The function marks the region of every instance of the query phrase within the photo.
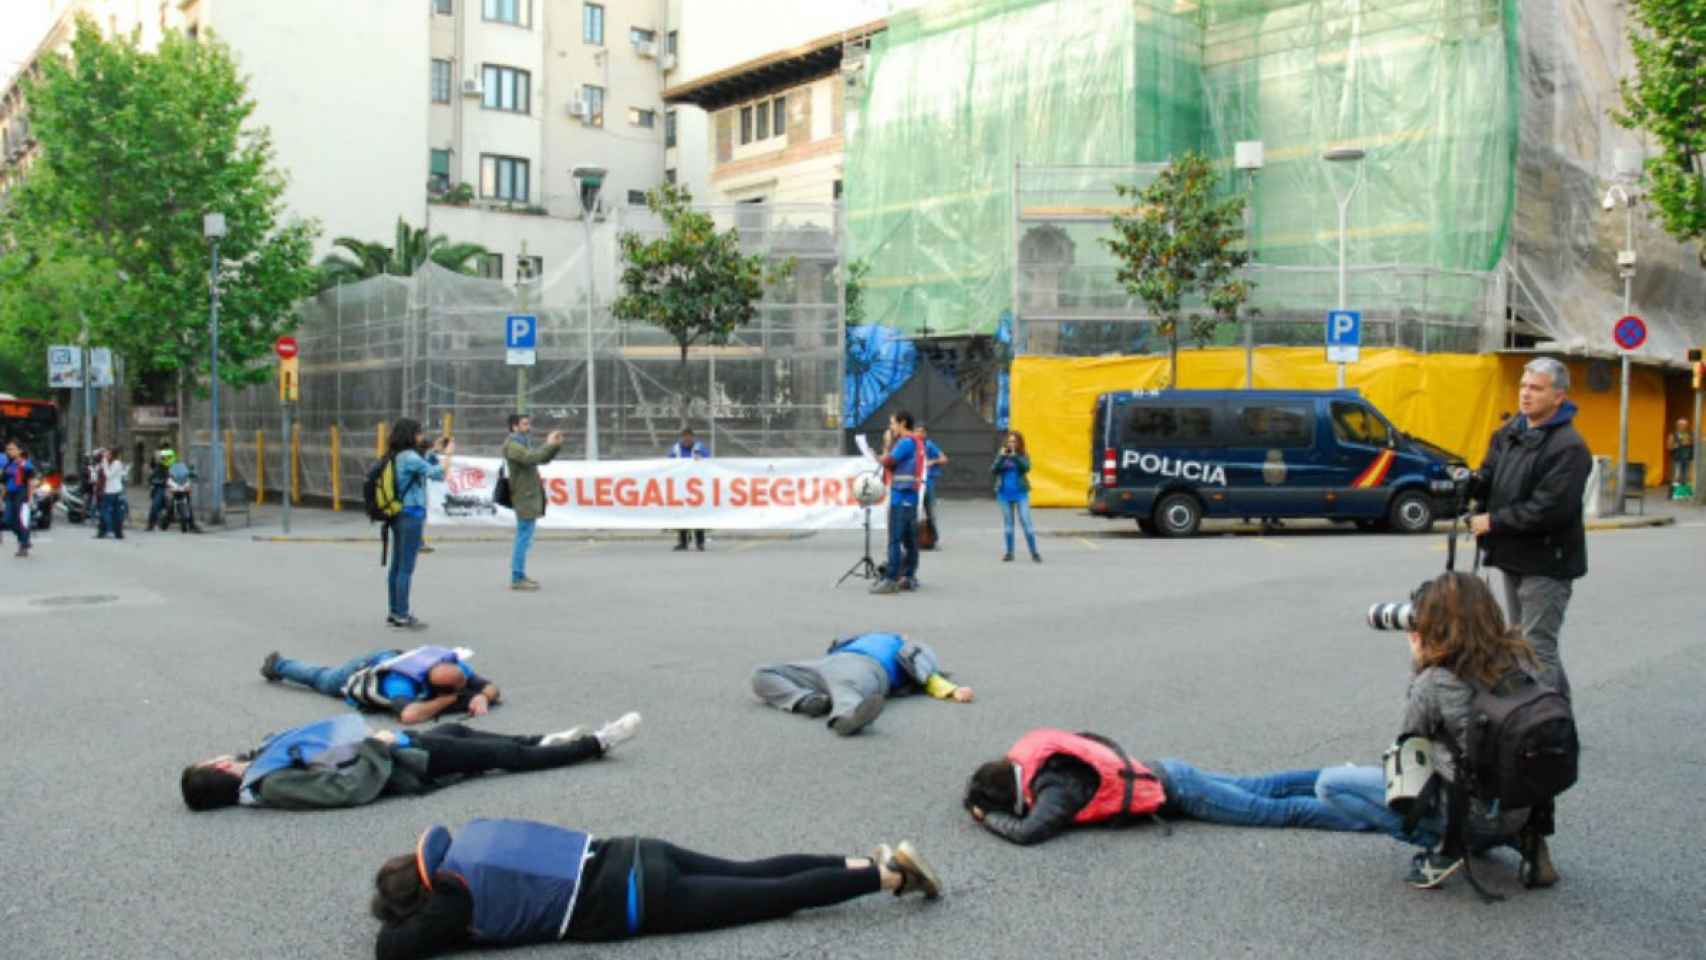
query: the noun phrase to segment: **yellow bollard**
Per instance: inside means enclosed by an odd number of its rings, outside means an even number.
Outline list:
[[[225,479],[227,483],[235,483],[235,476],[234,467],[235,463],[234,446],[234,431],[228,428],[224,433],[223,455],[224,454]]]
[[[260,506],[264,501],[264,432],[257,429],[255,433],[256,457],[256,504]]]
[[[300,423],[293,423],[290,438],[290,475],[289,480],[291,503],[300,505],[301,499],[301,427]]]
[[[341,456],[340,429],[336,424],[330,427],[330,472],[332,511],[337,512],[341,511]]]
[[[442,415],[441,422],[441,436],[449,437],[453,435],[453,427],[454,417],[453,413],[447,412]]]
[[[382,421],[377,425],[375,452],[375,457],[384,457],[386,450],[388,435],[388,427],[386,422]]]

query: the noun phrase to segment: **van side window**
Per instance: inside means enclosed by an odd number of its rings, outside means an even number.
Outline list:
[[[1209,442],[1213,434],[1213,412],[1211,407],[1169,407],[1142,405],[1134,408],[1126,419],[1121,440],[1124,447],[1163,446],[1200,446]]]
[[[1234,408],[1237,427],[1244,445],[1270,447],[1308,447],[1313,441],[1313,413],[1309,407],[1301,405],[1253,405]]]
[[[1362,405],[1335,400],[1331,405],[1331,412],[1335,433],[1340,441],[1383,447],[1391,444],[1390,432],[1385,424],[1367,408]]]

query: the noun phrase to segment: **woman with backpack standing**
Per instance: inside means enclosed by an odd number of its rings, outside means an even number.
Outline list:
[[[1511,678],[1539,685],[1535,652],[1517,627],[1507,625],[1488,585],[1473,575],[1449,571],[1421,586],[1413,596],[1414,623],[1408,635],[1413,665],[1400,741],[1411,736],[1432,740],[1432,768],[1445,783],[1458,783],[1458,746],[1475,751],[1470,735],[1478,691],[1504,686]],[[1421,889],[1435,889],[1465,864],[1462,853],[1431,852],[1447,828],[1444,806],[1449,788],[1422,802],[1429,805],[1409,823],[1387,805],[1386,773],[1381,767],[1347,766],[1324,769],[1315,789],[1321,801],[1398,839],[1426,848],[1414,857],[1407,881]],[[1550,887],[1559,879],[1544,838],[1552,832],[1552,800],[1525,807],[1489,805],[1480,797],[1471,797],[1461,825],[1468,849],[1479,852],[1503,845],[1515,846],[1523,856],[1518,874],[1525,887]],[[1571,750],[1570,777],[1573,781],[1574,754]]]
[[[413,419],[401,418],[393,425],[389,446],[392,481],[402,510],[391,520],[392,552],[388,576],[388,626],[404,629],[422,630],[428,625],[411,614],[410,594],[415,563],[421,546],[427,511],[427,481],[444,479],[455,449],[454,441],[444,436],[435,443],[422,438],[420,424]]]
[[[1030,509],[1028,473],[1031,465],[1022,433],[1015,430],[1007,432],[1002,449],[994,459],[990,471],[994,478],[994,490],[1003,521],[1005,549],[1003,562],[1012,562],[1014,550],[1014,515],[1019,517],[1033,562],[1041,563],[1042,559],[1037,547]]]

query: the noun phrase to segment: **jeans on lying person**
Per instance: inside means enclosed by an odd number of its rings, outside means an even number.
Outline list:
[[[1384,771],[1378,767],[1347,765],[1322,769],[1314,787],[1315,796],[1341,816],[1364,825],[1358,829],[1378,831],[1403,842],[1430,849],[1438,844],[1443,823],[1438,816],[1424,816],[1412,834],[1404,830],[1404,818],[1387,806]]]
[[[338,667],[323,666],[288,658],[280,658],[274,666],[282,680],[311,688],[327,696],[342,698],[344,685],[355,672],[396,655],[398,650],[382,650],[354,658]]]
[[[1346,814],[1317,797],[1318,769],[1293,770],[1253,776],[1241,776],[1203,771],[1179,760],[1169,759],[1158,761],[1166,780],[1168,806],[1194,819],[1236,826],[1293,827],[1346,831],[1369,831],[1377,828],[1365,820]]]

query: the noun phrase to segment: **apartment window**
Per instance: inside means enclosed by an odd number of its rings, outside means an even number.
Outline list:
[[[453,7],[454,0],[433,0],[433,8],[435,13],[442,15],[453,15],[454,12]]]
[[[537,279],[543,275],[543,261],[541,256],[531,256],[526,255],[517,257],[517,280]]]
[[[843,196],[844,187],[842,179],[837,179],[833,182],[832,195],[833,199],[839,201]]]
[[[429,153],[429,189],[441,193],[447,191],[450,185],[450,151],[446,149],[432,149]]]
[[[666,35],[666,47],[665,52],[671,55],[678,54],[678,46],[679,36],[677,30],[670,30]]]
[[[431,78],[430,85],[432,101],[436,103],[448,103],[451,99],[451,64],[449,60],[433,59],[431,63]]]
[[[530,74],[526,71],[504,66],[485,65],[483,69],[483,106],[487,109],[524,113],[530,113]]]
[[[786,132],[786,97],[777,97],[772,102],[771,106],[773,118],[772,123],[772,130],[775,136],[783,136]]]
[[[481,197],[518,202],[526,202],[530,196],[529,181],[529,161],[520,158],[492,155],[481,155]]]
[[[646,196],[644,191],[631,189],[627,191],[627,203],[632,206],[644,206],[646,203]]]
[[[602,4],[586,3],[583,6],[583,43],[603,46],[605,33],[605,9]]]
[[[675,147],[677,143],[677,112],[673,110],[667,110],[664,115],[665,123],[664,128],[665,144],[666,148]]]
[[[522,27],[531,27],[531,0],[483,0],[483,20],[504,23]]]
[[[630,107],[629,114],[629,122],[633,125],[645,128],[655,128],[656,111]]]
[[[673,168],[667,168],[664,172],[664,179],[667,184],[675,184],[677,181],[677,171]]]
[[[486,253],[480,259],[478,265],[478,273],[479,277],[502,280],[503,276],[503,255],[495,253]]]
[[[637,27],[630,28],[630,43],[637,45],[644,43],[654,43],[656,39],[656,32],[651,30]]]
[[[605,88],[594,85],[584,85],[582,94],[587,106],[588,113],[586,122],[591,125],[603,126],[605,103]]]
[[[740,113],[740,143],[744,145],[752,142],[753,120],[753,110],[752,106],[742,107]]]
[[[755,110],[755,128],[754,139],[763,140],[769,138],[769,124],[771,113],[766,103],[760,103]]]

